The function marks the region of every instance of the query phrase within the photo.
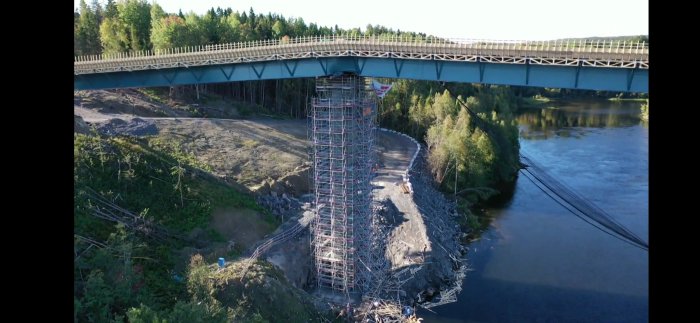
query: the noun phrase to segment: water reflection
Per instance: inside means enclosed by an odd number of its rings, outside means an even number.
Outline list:
[[[586,132],[584,128],[626,127],[640,124],[639,116],[641,102],[613,102],[596,100],[561,104],[555,102],[546,108],[524,109],[517,114],[517,120],[520,126],[520,134],[521,138],[534,140],[551,138],[552,136],[569,137],[582,137]]]

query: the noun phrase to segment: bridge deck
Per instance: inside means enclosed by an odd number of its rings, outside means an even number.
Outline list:
[[[635,42],[581,41],[553,41],[549,42],[422,39],[399,37],[360,37],[328,36],[273,40],[104,55],[75,57],[74,66],[74,89],[129,88],[292,78],[321,77],[350,73],[366,77],[395,78],[456,82],[633,92],[648,92],[648,44]]]
[[[107,55],[79,56],[75,58],[74,67],[75,75],[84,74],[225,64],[326,57],[377,57],[407,59],[500,63],[521,64],[638,68],[644,69],[648,68],[648,44],[636,42],[588,41],[503,41],[430,39],[413,39],[402,37],[387,38],[367,37],[326,36],[328,37],[310,37],[225,44],[210,46],[198,46],[152,51],[145,51]]]

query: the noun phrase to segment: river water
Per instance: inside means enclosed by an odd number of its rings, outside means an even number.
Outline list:
[[[512,197],[501,205],[485,210],[493,219],[490,227],[479,240],[470,245],[467,257],[471,270],[463,282],[463,290],[458,296],[458,302],[434,308],[436,315],[422,309],[418,315],[429,322],[648,322],[648,252],[621,241],[599,230],[570,213],[543,193],[524,175],[520,175]],[[638,118],[640,102],[617,103],[606,101],[580,101],[550,104],[556,108],[526,110],[519,115],[521,148],[554,177],[597,205],[642,239],[648,242],[648,129]]]

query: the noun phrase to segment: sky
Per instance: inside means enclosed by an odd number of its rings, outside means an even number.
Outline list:
[[[256,14],[278,13],[286,17],[301,17],[307,24],[313,22],[321,26],[338,26],[345,29],[360,27],[363,31],[368,24],[385,26],[397,30],[419,32],[440,37],[505,40],[539,40],[601,36],[648,35],[648,0],[588,0],[582,1],[560,0],[410,0],[347,0],[343,1],[327,0],[233,0],[226,1],[206,0],[158,0],[158,4],[168,13],[177,13],[180,9],[185,13],[191,11],[200,14],[213,7],[231,8],[235,11],[247,11],[252,7]],[[74,7],[78,8],[79,0],[74,0]],[[107,0],[99,0],[103,5]]]

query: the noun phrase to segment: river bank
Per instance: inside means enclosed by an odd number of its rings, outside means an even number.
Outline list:
[[[458,296],[458,302],[433,309],[437,314],[424,311],[418,313],[430,322],[498,322],[521,321],[632,322],[648,322],[648,256],[646,252],[607,235],[573,215],[546,196],[524,176],[519,176],[512,197],[499,205],[485,208],[484,212],[493,220],[481,238],[468,246],[467,260],[471,270],[463,282],[464,289]],[[534,157],[549,173],[605,210],[626,227],[648,241],[648,128],[639,120],[639,104],[635,102],[614,103],[604,100],[582,100],[557,104],[559,114],[551,115],[546,108],[519,114],[521,150]]]

